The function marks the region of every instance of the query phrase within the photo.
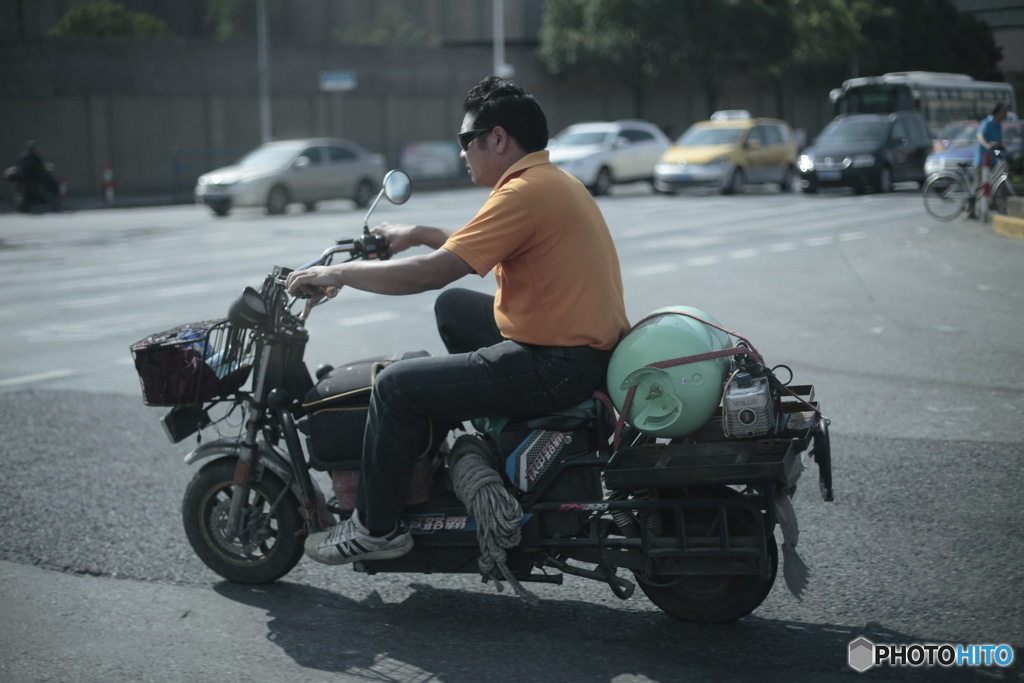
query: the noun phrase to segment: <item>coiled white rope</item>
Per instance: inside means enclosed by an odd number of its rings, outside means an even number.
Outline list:
[[[517,546],[521,539],[520,524],[523,512],[518,500],[506,490],[501,475],[496,471],[491,463],[494,458],[487,445],[476,436],[465,435],[459,437],[451,449],[450,467],[455,494],[477,523],[477,536],[481,554],[478,562],[480,570],[485,577],[493,578],[499,592],[503,590],[500,579],[504,578],[520,597],[535,604],[539,599],[520,584],[506,565],[507,556],[506,549]]]

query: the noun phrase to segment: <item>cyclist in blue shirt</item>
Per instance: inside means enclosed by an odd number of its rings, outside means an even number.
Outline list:
[[[980,180],[980,175],[985,153],[1002,144],[1001,122],[1007,118],[1006,104],[1000,102],[995,105],[991,111],[990,115],[980,122],[976,137],[978,142],[973,159],[975,186]],[[991,158],[988,165],[992,165]]]

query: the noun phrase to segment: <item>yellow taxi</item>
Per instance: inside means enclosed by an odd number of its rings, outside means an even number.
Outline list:
[[[788,123],[775,119],[751,117],[747,110],[727,110],[714,113],[710,120],[693,124],[660,158],[654,169],[654,189],[661,192],[672,193],[681,188],[695,186],[710,186],[718,189],[724,194],[734,194],[742,192],[747,184],[777,183],[782,191],[792,191],[798,175],[796,164],[798,148],[794,134]]]

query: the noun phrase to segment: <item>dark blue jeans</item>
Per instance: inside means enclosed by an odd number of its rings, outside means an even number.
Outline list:
[[[372,392],[365,435],[357,502],[361,521],[373,531],[391,530],[398,520],[409,492],[415,458],[426,448],[437,431],[473,418],[523,415],[561,409],[575,405],[603,386],[610,353],[586,347],[538,347],[501,338],[493,316],[494,297],[470,290],[452,289],[442,292],[434,305],[438,329],[450,355],[407,359],[389,365],[377,376]]]

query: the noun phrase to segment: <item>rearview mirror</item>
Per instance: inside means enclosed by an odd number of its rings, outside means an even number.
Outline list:
[[[368,230],[369,217],[373,212],[382,197],[386,197],[391,203],[402,204],[408,200],[411,195],[411,181],[408,175],[403,171],[395,169],[388,172],[385,176],[380,190],[367,211],[364,220],[364,232]]]
[[[406,202],[411,197],[411,181],[408,175],[404,172],[400,170],[391,170],[385,176],[382,186],[385,197],[393,204],[400,205]]]

